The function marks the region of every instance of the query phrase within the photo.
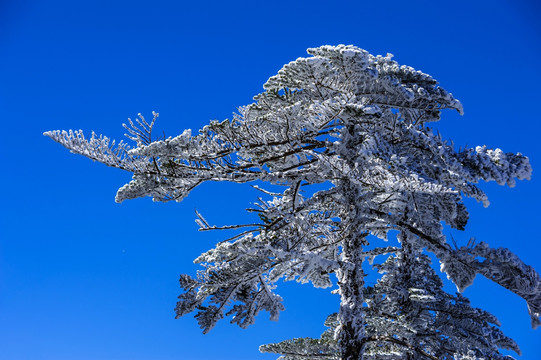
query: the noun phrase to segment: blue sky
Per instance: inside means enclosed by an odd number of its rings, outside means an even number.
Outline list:
[[[465,232],[454,236],[463,244],[471,235],[496,247],[505,245],[541,272],[539,232],[540,181],[536,173],[541,167],[539,104],[540,98],[541,6],[534,1],[276,1],[270,2],[228,1],[58,1],[5,0],[0,3],[0,113],[3,118],[0,158],[4,168],[0,180],[3,196],[0,211],[0,358],[15,360],[157,359],[274,359],[272,355],[258,354],[258,345],[297,336],[319,336],[325,316],[337,310],[338,296],[291,282],[279,287],[287,308],[278,322],[271,322],[265,314],[247,331],[223,321],[207,335],[202,335],[193,317],[173,320],[180,273],[195,273],[192,260],[225,235],[196,232],[195,207],[211,222],[225,224],[242,221],[244,210],[256,196],[248,186],[209,183],[195,190],[183,203],[158,204],[146,199],[114,204],[114,192],[130,179],[130,175],[75,156],[40,134],[53,129],[83,129],[121,138],[126,118],[158,111],[161,115],[157,128],[169,137],[187,128],[198,129],[212,119],[224,119],[262,90],[262,84],[286,63],[306,54],[304,49],[325,44],[354,44],[375,54],[393,53],[397,61],[431,74],[464,103],[465,116],[446,111],[436,128],[458,145],[486,145],[529,155],[534,169],[533,179],[511,188],[484,184],[492,203],[489,209],[470,201],[471,220]],[[475,305],[491,311],[503,322],[503,330],[523,347],[524,360],[541,359],[541,330],[531,330],[524,300],[479,277],[465,293]]]

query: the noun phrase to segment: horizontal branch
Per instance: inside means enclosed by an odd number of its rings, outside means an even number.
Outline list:
[[[377,342],[381,341],[394,343],[408,348],[431,360],[441,360],[436,357],[426,352],[422,349],[418,347],[399,339],[393,337],[387,336],[379,336],[376,335],[372,336],[366,337],[361,340],[365,343],[368,342]]]

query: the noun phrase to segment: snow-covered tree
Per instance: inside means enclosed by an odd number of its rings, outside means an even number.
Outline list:
[[[334,348],[341,359],[382,358],[391,349],[410,358],[437,356],[459,359],[495,358],[494,348],[516,346],[491,325],[496,319],[471,307],[463,297],[443,294],[421,251],[430,251],[440,260],[441,268],[462,292],[479,273],[526,299],[533,326],[541,325],[541,277],[507,249],[493,249],[484,244],[455,248],[446,241],[443,223],[462,231],[469,216],[462,197],[470,197],[488,206],[487,195],[476,185],[481,180],[514,186],[516,179],[530,179],[531,168],[527,157],[481,146],[458,150],[427,125],[440,119],[440,111],[447,108],[462,112],[462,104],[428,75],[392,61],[392,56],[374,56],[357,47],[339,45],[308,49],[311,57],[296,59],[270,78],[252,104],[240,108],[231,120],[213,121],[194,135],[188,130],[173,138],[152,141],[154,119],[148,123],[142,116],[125,127],[136,144],[133,148],[122,142],[117,145],[107,137],[93,135],[87,140],[81,131],[51,131],[44,134],[76,153],[133,173],[133,180],[118,190],[116,202],[150,195],[155,201],[183,200],[193,188],[206,181],[270,184],[254,208],[248,210],[259,214],[259,222],[226,226],[212,226],[199,213],[197,221],[202,230],[240,228],[240,233],[222,242],[195,260],[203,266],[195,278],[183,274],[179,282],[184,290],[175,309],[178,317],[194,311],[204,333],[226,316],[243,328],[251,325],[260,311],[268,311],[275,320],[283,309],[282,299],[276,292],[276,283],[281,279],[312,283],[315,287],[331,287],[336,277],[341,302],[333,327]],[[364,261],[382,254],[392,254],[378,269],[386,273],[373,289],[365,285]],[[370,312],[383,296],[390,316],[404,317],[396,323]],[[389,231],[401,233],[399,250],[386,245]],[[465,335],[472,331],[483,331],[494,338],[479,348],[479,337]],[[394,293],[389,284],[409,279],[407,292]],[[460,317],[465,314],[476,314],[469,325]],[[462,347],[454,343],[456,335],[468,343]],[[421,316],[413,321],[411,311]],[[428,274],[421,279],[416,271]]]

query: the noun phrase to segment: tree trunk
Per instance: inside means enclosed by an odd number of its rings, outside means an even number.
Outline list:
[[[337,272],[339,288],[341,299],[339,315],[340,326],[339,331],[338,338],[342,351],[342,360],[362,360],[365,346],[364,341],[365,334],[364,325],[365,322],[363,308],[364,298],[363,294],[364,282],[364,273],[362,267],[362,247],[364,236],[357,235],[344,241],[343,256],[343,261],[354,265],[347,269],[343,268]]]
[[[340,182],[341,189],[346,204],[349,204],[349,211],[345,220],[350,227],[350,232],[342,243],[342,260],[351,266],[341,268],[337,273],[339,292],[341,299],[339,314],[338,340],[341,350],[341,360],[362,360],[365,347],[365,315],[363,310],[364,298],[363,292],[365,275],[362,266],[364,258],[362,246],[367,243],[365,238],[367,234],[363,232],[362,220],[358,218],[358,211],[362,197],[359,186],[346,177]],[[356,135],[355,122],[348,122],[342,132],[342,138],[344,145],[338,151],[352,169],[356,169],[357,150],[364,139]]]

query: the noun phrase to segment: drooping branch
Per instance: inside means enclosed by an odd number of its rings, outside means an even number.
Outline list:
[[[491,249],[484,243],[478,244],[475,248],[463,247],[455,251],[448,245],[404,221],[391,220],[390,215],[371,209],[372,213],[395,223],[397,227],[405,229],[426,242],[429,249],[435,253],[442,263],[442,271],[445,271],[461,292],[473,283],[476,274],[480,274],[502,286],[526,300],[533,328],[537,328],[541,323],[541,277],[532,267],[525,264],[515,255],[507,249]],[[484,261],[477,260],[478,256],[486,257]]]

